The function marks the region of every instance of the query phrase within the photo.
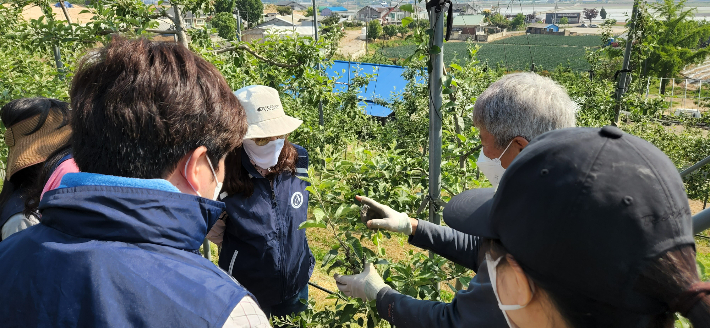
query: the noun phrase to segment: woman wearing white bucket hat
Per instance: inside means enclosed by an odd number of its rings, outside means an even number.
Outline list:
[[[314,258],[308,246],[304,229],[299,229],[299,225],[306,220],[309,194],[306,190],[308,184],[297,176],[307,177],[308,155],[305,149],[288,141],[288,135],[301,125],[302,121],[285,114],[277,90],[265,86],[255,85],[236,90],[235,94],[246,111],[248,127],[242,146],[235,149],[227,156],[224,187],[219,199],[227,204],[222,236],[215,236],[216,227],[208,237],[222,246],[219,265],[255,295],[266,315],[282,316],[303,311],[307,307],[299,300],[308,298],[308,282],[314,266]]]

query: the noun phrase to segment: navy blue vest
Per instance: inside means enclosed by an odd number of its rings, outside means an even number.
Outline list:
[[[250,162],[248,155],[242,150],[242,164],[248,171],[254,184],[254,194],[247,199],[242,194],[230,195],[223,199],[227,209],[226,231],[218,264],[252,292],[262,306],[272,306],[294,296],[307,285],[313,270],[314,258],[309,248],[304,229],[298,229],[299,225],[306,220],[309,194],[305,189],[309,184],[296,176],[307,176],[308,154],[304,148],[294,144],[298,152],[297,170],[295,175],[283,173],[274,179],[272,190],[269,180],[261,176]]]
[[[221,203],[182,193],[131,187],[87,185],[60,189],[47,192],[40,204],[43,222],[0,243],[0,324],[1,327],[222,327],[232,310],[248,292],[214,264],[191,251],[197,250],[210,227],[215,223],[225,206]]]

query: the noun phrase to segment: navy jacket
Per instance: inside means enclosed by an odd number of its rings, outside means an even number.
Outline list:
[[[307,219],[309,192],[305,189],[309,184],[296,176],[307,177],[308,155],[304,148],[294,144],[298,152],[296,175],[289,173],[282,173],[273,180],[273,190],[268,180],[260,175],[251,163],[247,154],[242,150],[242,164],[249,173],[254,184],[254,194],[247,198],[240,194],[230,195],[223,199],[227,209],[226,229],[219,261],[219,266],[232,275],[250,291],[255,295],[260,305],[266,307],[275,305],[294,296],[308,284],[314,265],[314,259],[308,245],[304,229],[299,229],[299,225]]]
[[[248,292],[215,265],[195,253],[208,231],[223,211],[223,203],[181,193],[167,181],[121,178],[85,173],[71,173],[64,176],[61,188],[46,193],[39,206],[43,214],[41,223],[11,236],[0,244],[0,327],[222,327],[233,309]]]
[[[481,244],[481,239],[477,236],[465,234],[447,227],[436,225],[426,221],[419,220],[417,229],[414,235],[409,238],[410,244],[432,251],[454,262],[464,266],[477,272],[476,276],[471,280],[467,290],[457,292],[451,303],[420,300],[399,293],[390,288],[384,288],[377,295],[377,309],[381,317],[397,327],[420,328],[430,327],[449,328],[462,328],[466,327],[477,328],[508,328],[507,322],[498,306],[490,281],[485,260],[481,260],[480,252]]]

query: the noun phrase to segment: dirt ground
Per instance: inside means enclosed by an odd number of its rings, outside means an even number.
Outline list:
[[[88,9],[82,5],[74,4],[72,2],[73,8],[66,8],[73,23],[77,23],[82,24],[89,22],[94,15],[95,14],[89,13],[79,13],[82,11]],[[36,19],[44,15],[39,7],[35,5],[28,5],[23,10],[23,17],[28,20],[32,19]],[[56,20],[67,21],[61,7],[54,7],[54,2],[51,6]]]
[[[338,51],[341,55],[355,59],[363,54],[365,49],[365,41],[357,39],[361,34],[361,30],[345,30],[345,35],[340,44]]]

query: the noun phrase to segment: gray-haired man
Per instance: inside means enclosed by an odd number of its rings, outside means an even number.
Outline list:
[[[361,219],[372,229],[378,228],[410,235],[409,243],[424,249],[430,250],[450,260],[473,270],[479,273],[471,281],[467,290],[458,292],[451,303],[417,300],[397,292],[387,286],[370,263],[361,274],[347,276],[334,275],[338,288],[347,295],[369,300],[376,299],[379,315],[397,327],[508,327],[507,323],[497,303],[483,258],[482,243],[480,237],[465,234],[450,228],[411,218],[405,213],[398,212],[369,198],[359,196],[355,199],[370,207]],[[505,76],[493,84],[479,96],[474,106],[473,120],[480,133],[482,149],[477,162],[478,167],[495,187],[508,166],[533,138],[548,131],[575,126],[575,111],[577,106],[569,97],[563,88],[550,79],[533,73],[518,73]],[[444,212],[444,220],[451,226],[464,223],[448,206]]]

